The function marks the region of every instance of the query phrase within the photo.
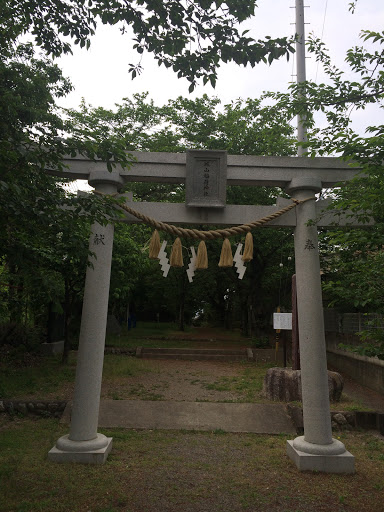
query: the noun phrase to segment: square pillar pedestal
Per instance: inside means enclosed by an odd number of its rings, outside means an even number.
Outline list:
[[[68,435],[61,437],[53,448],[48,452],[48,459],[54,462],[63,463],[103,464],[106,460],[112,448],[112,439],[101,434],[98,434],[94,440],[88,441],[72,441],[68,439]]]
[[[355,472],[354,456],[346,450],[338,454],[333,454],[327,453],[327,445],[324,446],[324,453],[310,453],[302,451],[295,446],[294,447],[295,441],[291,440],[287,440],[287,456],[295,463],[297,468],[301,471],[312,471],[328,473],[350,474]],[[314,445],[317,449],[320,445]]]

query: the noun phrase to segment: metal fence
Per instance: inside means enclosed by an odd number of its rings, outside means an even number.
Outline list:
[[[335,333],[347,335],[354,335],[362,331],[367,330],[384,329],[384,320],[383,315],[367,313],[341,313],[334,309],[324,309],[324,321],[325,331]]]

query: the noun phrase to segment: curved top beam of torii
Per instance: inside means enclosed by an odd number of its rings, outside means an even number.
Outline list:
[[[320,182],[323,188],[332,188],[352,179],[361,170],[337,158],[326,157],[314,158],[292,157],[273,157],[241,155],[227,155],[227,185],[264,186],[287,188],[292,182],[303,178]],[[133,162],[129,169],[124,169],[117,164],[112,173],[108,172],[106,163],[102,161],[94,161],[82,156],[64,158],[63,162],[66,167],[63,171],[52,170],[47,172],[56,175],[76,179],[81,179],[93,182],[107,180],[114,176],[125,182],[186,183],[187,153],[147,152],[135,152],[130,153]],[[207,208],[189,208],[183,203],[131,202],[128,194],[127,204],[138,211],[159,221],[177,224],[196,224],[237,225],[253,221],[269,215],[285,207],[290,201],[279,197],[276,206],[244,205],[227,205],[223,209]],[[317,226],[322,227],[336,225],[361,226],[360,222],[352,217],[341,216],[325,210],[329,204],[328,200],[317,201]],[[294,227],[296,223],[296,212],[292,211],[264,225],[268,227]],[[124,222],[133,223],[142,222],[127,213]]]
[[[227,185],[287,187],[293,179],[306,175],[317,179],[322,182],[323,188],[331,188],[354,177],[359,169],[338,158],[328,157],[318,157],[312,158],[239,155],[227,155]],[[186,153],[148,152],[138,152],[131,152],[133,163],[129,169],[124,169],[117,165],[116,170],[125,182],[184,183],[186,178]],[[93,161],[81,156],[64,158],[63,163],[68,167],[63,173],[51,170],[52,174],[64,176],[71,178],[88,180],[91,173],[107,171],[107,163],[100,161]]]

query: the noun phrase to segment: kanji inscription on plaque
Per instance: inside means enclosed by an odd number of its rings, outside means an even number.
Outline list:
[[[198,207],[217,207],[221,208],[225,206],[226,200],[227,157],[226,151],[204,151],[192,150],[187,152],[186,181],[186,202],[187,206]]]

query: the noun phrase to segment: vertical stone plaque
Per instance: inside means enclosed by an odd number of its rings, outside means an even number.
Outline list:
[[[206,207],[221,208],[225,207],[226,200],[227,162],[227,155],[226,151],[221,151],[189,150],[186,155],[186,205],[190,207]]]

